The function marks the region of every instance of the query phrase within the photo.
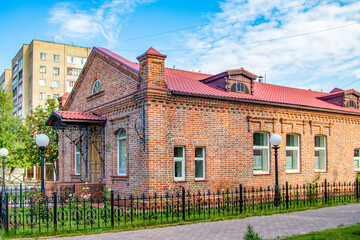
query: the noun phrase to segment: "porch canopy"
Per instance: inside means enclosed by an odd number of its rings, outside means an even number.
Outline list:
[[[80,153],[81,163],[83,171],[81,173],[80,181],[85,182],[90,182],[94,183],[97,182],[101,183],[105,177],[105,129],[106,117],[101,116],[94,113],[86,112],[62,111],[55,111],[53,110],[45,124],[59,130],[62,134],[58,137],[67,138],[75,145],[76,144],[77,149]],[[96,166],[101,164],[101,170]]]

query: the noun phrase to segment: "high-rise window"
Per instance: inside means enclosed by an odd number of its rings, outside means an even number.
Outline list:
[[[183,147],[174,147],[174,179],[177,180],[184,180],[185,178],[185,148]]]
[[[67,56],[67,61],[68,63],[83,64],[86,62],[86,58],[73,56]]]
[[[75,82],[76,81],[67,81],[67,92],[71,92],[74,86]]]
[[[39,86],[46,86],[46,80],[44,79],[40,79],[39,82]]]
[[[46,60],[46,53],[40,53],[40,60]]]
[[[60,56],[58,55],[53,55],[53,61],[55,62],[59,62],[60,60]]]
[[[326,140],[325,136],[320,135],[316,135],[315,138],[315,170],[320,171],[325,171],[326,169]]]
[[[40,100],[45,100],[46,98],[46,93],[40,92]]]
[[[69,68],[68,66],[67,71],[67,75],[72,76],[79,76],[81,72],[82,69],[76,68]]]
[[[286,170],[289,172],[297,172],[300,170],[299,165],[300,158],[299,143],[299,135],[295,134],[287,134],[286,137]]]
[[[126,153],[126,131],[124,130],[120,130],[117,136],[118,148],[118,173],[116,174],[120,175],[124,175],[123,176],[127,174],[127,170]]]
[[[201,147],[197,147],[196,149],[195,147],[195,178],[198,179],[205,179],[205,148]]]
[[[59,75],[59,68],[54,67],[53,70],[53,74],[55,75]]]
[[[40,66],[40,73],[46,73],[46,66]]]
[[[23,92],[22,82],[18,87],[18,96],[21,96]]]
[[[269,135],[268,133],[260,132],[255,132],[253,136],[253,145],[254,165],[254,171],[259,172],[269,172]]]
[[[52,85],[53,88],[59,88],[59,81],[57,80],[53,80]]]

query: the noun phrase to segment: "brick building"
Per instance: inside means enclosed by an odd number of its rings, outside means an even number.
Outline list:
[[[70,95],[60,98],[62,111],[53,111],[46,124],[61,129],[59,139],[59,184],[77,183],[80,187],[85,182],[92,184],[102,183],[119,193],[142,192],[149,193],[162,192],[165,184],[171,189],[183,185],[194,190],[216,189],[228,187],[232,188],[241,183],[247,186],[266,186],[274,184],[274,152],[269,142],[269,137],[276,132],[284,138],[279,151],[279,180],[281,185],[287,181],[292,184],[309,182],[317,175],[330,181],[353,181],[359,168],[360,130],[359,91],[335,89],[329,93],[298,89],[257,82],[257,76],[241,68],[213,75],[166,68],[164,64],[166,56],[152,48],[137,58],[139,63],[132,62],[106,49],[94,47]]]

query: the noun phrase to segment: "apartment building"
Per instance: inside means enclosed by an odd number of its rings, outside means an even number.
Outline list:
[[[12,60],[12,70],[5,70],[0,79],[1,86],[5,86],[7,92],[12,91],[13,95],[14,106],[13,115],[23,116],[28,115],[32,107],[45,104],[46,99],[51,98],[57,98],[66,92],[71,92],[75,82],[83,67],[90,52],[90,48],[69,45],[44,41],[34,40],[29,44],[24,44]],[[8,76],[10,73],[11,77]]]

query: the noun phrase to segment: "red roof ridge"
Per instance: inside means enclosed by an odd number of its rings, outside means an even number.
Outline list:
[[[304,89],[292,87],[279,85],[270,83],[258,82],[255,81],[254,83],[257,84],[269,85],[277,87],[292,89],[296,89],[297,90],[309,92],[316,93],[320,93],[326,95],[324,94],[329,94],[324,92],[318,91],[316,91]]]
[[[165,58],[168,56],[163,54],[162,54],[152,47],[150,47],[146,52],[137,57],[137,59],[138,59],[144,56],[145,55],[152,55],[161,57]]]

